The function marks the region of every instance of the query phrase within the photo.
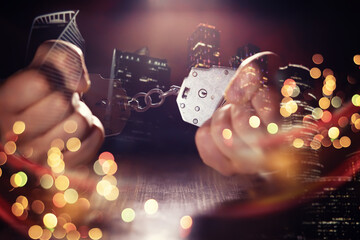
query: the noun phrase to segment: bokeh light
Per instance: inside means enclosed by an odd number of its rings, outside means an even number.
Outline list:
[[[53,177],[49,174],[43,174],[45,175],[41,176],[40,181],[40,185],[45,189],[50,189],[53,185],[54,181]]]
[[[323,112],[324,111],[320,108],[314,108],[312,112],[312,117],[317,120],[322,118]]]
[[[302,148],[304,145],[304,141],[300,138],[296,138],[295,140],[294,138],[293,145],[295,148]]]
[[[340,97],[336,96],[334,96],[331,100],[331,105],[335,108],[340,108],[342,104],[342,99]]]
[[[110,175],[111,175],[115,174],[118,168],[116,162],[113,160],[106,160],[102,165],[102,169],[105,174]]]
[[[314,54],[312,57],[312,61],[316,64],[318,65],[323,63],[323,59],[324,60],[322,55],[320,54]]]
[[[343,128],[347,126],[349,122],[349,119],[347,117],[343,116],[339,118],[338,121],[338,125]]]
[[[13,132],[18,135],[22,134],[25,130],[26,126],[25,128],[25,123],[22,121],[16,121],[13,125]]]
[[[226,128],[222,131],[222,135],[224,139],[229,140],[232,138],[232,131],[230,129]]]
[[[14,154],[17,148],[15,142],[13,141],[10,141],[6,142],[4,146],[4,150],[7,155],[11,155]]]
[[[320,97],[319,104],[320,108],[324,109],[324,110],[328,108],[329,108],[330,104],[330,100],[326,97],[322,97],[321,99]]]
[[[258,128],[260,125],[260,119],[259,117],[254,115],[255,116],[251,116],[249,119],[249,123],[252,128]]]
[[[13,204],[11,208],[11,210],[14,216],[19,217],[24,213],[24,209],[23,205],[17,202],[13,203]]]
[[[323,111],[323,113],[321,119],[324,123],[329,123],[331,121],[332,117],[331,111],[330,113],[328,110],[327,110]]]
[[[313,79],[317,79],[320,78],[321,74],[321,72],[319,68],[315,67],[314,67],[310,69],[310,75]]]
[[[267,127],[267,129],[268,133],[272,134],[276,134],[278,131],[278,125],[275,123],[269,123]]]
[[[34,200],[31,205],[31,209],[37,214],[42,214],[45,209],[45,207],[44,203],[40,200]]]
[[[24,196],[21,195],[16,198],[16,202],[21,204],[25,210],[26,209],[27,209],[29,204],[28,199]]]
[[[180,220],[180,225],[182,229],[188,229],[192,227],[193,221],[191,217],[187,215],[188,216],[183,216]]]
[[[69,120],[65,121],[65,122],[63,126],[64,131],[67,133],[72,134],[70,133],[75,133],[78,127],[78,125],[76,121],[72,120]]]
[[[16,173],[11,176],[10,181],[11,185],[15,188],[26,186],[24,185],[26,184],[28,179],[26,174],[24,172],[20,171],[21,172]]]
[[[109,191],[105,191],[107,192],[104,194],[105,199],[109,201],[113,201],[117,199],[119,195],[119,190],[116,186],[112,185],[109,187]]]
[[[48,213],[46,214],[45,214],[43,218],[43,222],[45,226],[46,227],[51,229],[56,227],[57,223],[57,217],[52,213]]]
[[[79,138],[75,137],[73,137],[67,140],[69,141],[66,142],[66,146],[69,151],[74,152],[78,151],[79,150],[81,146],[81,142]]]
[[[339,129],[336,127],[331,127],[328,132],[328,136],[332,139],[334,139],[338,138],[338,137],[340,133]]]
[[[52,232],[48,229],[43,229],[43,232],[40,238],[40,240],[47,240],[51,239],[52,235]]]
[[[28,234],[31,239],[38,239],[42,236],[43,230],[39,225],[34,225],[30,227],[28,231]]]
[[[354,94],[352,97],[351,102],[352,100],[353,105],[359,107],[360,105],[360,95],[358,94]]]
[[[67,203],[72,204],[76,203],[78,199],[78,192],[74,189],[71,188],[67,189],[64,193],[64,198]]]
[[[133,221],[134,221],[136,215],[134,210],[131,208],[126,208],[122,211],[121,216],[122,220],[125,222],[129,223]]]
[[[58,138],[57,138],[52,141],[50,146],[56,148],[57,148],[61,151],[64,149],[65,145],[64,141],[62,139]]]
[[[355,54],[357,55],[354,55],[353,60],[356,65],[360,65],[360,55],[359,54]]]
[[[93,228],[89,230],[88,234],[91,239],[96,240],[101,239],[103,235],[101,229],[97,228]]]
[[[339,139],[341,140],[339,141],[341,146],[345,148],[349,147],[351,144],[351,139],[347,136],[343,136]]]
[[[155,214],[158,210],[158,202],[154,199],[150,199],[145,202],[144,207],[145,212],[149,215],[151,215]]]
[[[77,230],[73,230],[69,232],[68,232],[66,236],[68,240],[79,240],[81,236],[79,232]]]
[[[5,152],[1,152],[0,150],[0,166],[5,164],[7,161],[7,156]]]
[[[65,191],[69,186],[70,182],[68,178],[64,175],[62,175],[58,176],[55,180],[55,186],[58,190],[63,191]]]

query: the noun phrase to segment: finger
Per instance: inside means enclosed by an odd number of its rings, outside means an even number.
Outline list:
[[[100,121],[99,121],[94,115],[92,120],[93,124],[89,134],[81,143],[79,150],[74,152],[68,151],[64,152],[64,157],[65,165],[69,167],[72,167],[80,164],[84,164],[88,163],[93,160],[95,160],[93,158],[99,150],[103,142],[104,138],[104,131]],[[71,159],[71,162],[66,160]]]
[[[273,88],[265,87],[267,88],[262,87],[256,92],[251,100],[251,104],[253,107],[257,116],[261,119],[261,121],[264,125],[268,125],[270,123],[275,123],[279,121],[280,117],[280,113],[279,109],[280,103],[280,96]]]
[[[262,52],[254,55],[244,60],[237,70],[234,76],[227,87],[225,91],[225,99],[230,103],[243,103],[251,100],[253,96],[264,83],[265,82],[270,82],[269,79],[273,77],[275,72],[279,65],[280,60],[277,55],[271,52]],[[266,66],[262,61],[266,61]]]
[[[40,68],[41,73],[45,74],[54,87],[58,89],[64,88],[71,91],[82,92],[86,92],[90,85],[90,81],[87,69],[85,63],[82,51],[78,47],[71,43],[59,40],[51,40],[45,42],[39,46],[33,60],[30,65],[30,68]]]
[[[28,107],[35,104],[46,96],[50,94],[51,91],[50,86],[45,77],[36,70],[24,70],[17,73],[10,77],[0,89],[0,111],[2,114],[7,113],[17,113],[22,111]]]
[[[44,134],[36,138],[18,145],[19,147],[19,151],[24,153],[31,152],[31,155],[26,157],[31,160],[38,162],[45,163],[47,158],[47,153],[50,148],[55,144],[56,146],[60,145],[60,150],[63,150],[66,145],[67,141],[71,138],[77,138],[82,141],[88,136],[91,128],[92,122],[91,115],[85,115],[84,112],[86,111],[74,111],[69,117],[65,119],[54,127]],[[80,103],[81,107],[86,107],[84,103]]]
[[[199,153],[201,158],[205,164],[213,168],[225,176],[229,176],[235,173],[234,168],[231,163],[229,159],[227,158],[219,151],[217,146],[214,142],[211,136],[210,129],[210,122],[208,121],[201,126],[197,131],[195,137],[195,142]]]

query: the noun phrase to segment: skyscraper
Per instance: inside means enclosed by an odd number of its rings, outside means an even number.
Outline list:
[[[202,68],[209,68],[214,65],[220,65],[220,51],[219,53],[220,45],[220,31],[215,28],[215,26],[210,25],[201,23],[197,26],[196,30],[192,33],[188,39],[188,71],[193,67]]]
[[[249,57],[255,54],[256,53],[260,52],[260,48],[252,44],[247,44],[243,46],[238,48],[235,56],[232,56],[232,57],[229,62],[230,62],[230,66],[235,69],[237,69],[244,60]]]

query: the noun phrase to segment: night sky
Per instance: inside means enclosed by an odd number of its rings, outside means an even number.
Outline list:
[[[4,78],[22,66],[24,57],[27,38],[33,18],[39,15],[64,10],[80,10],[77,20],[80,30],[86,41],[86,62],[90,73],[100,73],[107,78],[109,74],[112,51],[114,47],[125,51],[134,51],[144,46],[149,46],[151,57],[166,58],[172,70],[171,79],[172,83],[179,84],[187,74],[186,67],[186,56],[187,38],[200,22],[211,24],[221,31],[221,43],[220,48],[222,65],[228,66],[229,58],[236,53],[237,48],[247,43],[255,44],[263,50],[269,50],[278,53],[282,58],[283,64],[292,63],[298,63],[312,68],[311,56],[315,53],[321,53],[325,59],[323,67],[332,67],[334,71],[344,75],[353,70],[352,56],[360,52],[360,42],[357,36],[360,11],[355,1],[343,1],[339,2],[327,1],[306,2],[302,1],[258,1],[242,0],[238,1],[222,0],[141,0],[125,1],[116,0],[93,1],[47,1],[41,0],[34,3],[13,1],[0,8],[0,25],[2,30],[0,50],[1,56],[0,78]]]

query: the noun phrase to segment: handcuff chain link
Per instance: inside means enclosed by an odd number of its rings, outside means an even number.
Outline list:
[[[148,110],[150,108],[156,108],[161,106],[164,102],[166,97],[174,95],[177,95],[180,89],[180,87],[175,85],[172,85],[169,90],[165,92],[158,88],[155,88],[150,90],[146,93],[144,92],[140,92],[136,94],[133,98],[128,101],[129,106],[134,110],[138,112],[144,112]],[[153,102],[153,97],[151,97],[155,94],[157,94],[160,101],[156,102]],[[144,98],[145,106],[141,106],[139,102],[139,98]]]

